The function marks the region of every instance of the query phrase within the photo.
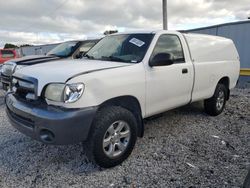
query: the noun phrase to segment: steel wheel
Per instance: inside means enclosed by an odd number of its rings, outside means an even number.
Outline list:
[[[223,91],[220,91],[217,98],[216,103],[216,107],[218,111],[222,109],[224,105],[225,99],[225,95]]]
[[[130,137],[131,133],[129,125],[124,121],[119,120],[110,125],[105,134],[103,140],[103,147],[104,153],[108,156],[106,157],[113,158],[118,157],[123,154],[127,147],[130,140]]]
[[[221,114],[225,106],[227,98],[228,98],[227,94],[229,94],[228,89],[225,85],[219,83],[216,87],[214,94],[211,98],[205,100],[204,103],[205,112],[210,115],[212,116],[216,116],[220,114]]]
[[[105,106],[98,111],[92,125],[93,126],[88,139],[84,144],[84,149],[89,159],[93,162],[97,164],[102,167],[107,168],[113,167],[121,163],[128,158],[132,151],[136,142],[138,130],[137,129],[137,122],[136,118],[133,113],[124,108],[117,106]]]

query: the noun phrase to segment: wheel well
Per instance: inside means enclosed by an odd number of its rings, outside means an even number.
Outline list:
[[[220,79],[218,83],[223,84],[227,89],[227,100],[229,100],[230,93],[229,84],[230,82],[229,77],[224,77]]]
[[[120,106],[128,110],[134,114],[136,118],[138,126],[138,131],[137,133],[139,137],[143,137],[144,131],[144,126],[142,116],[141,107],[139,102],[138,99],[132,96],[119,96],[121,97],[116,97],[108,100],[101,104],[100,107],[101,108],[105,106]]]

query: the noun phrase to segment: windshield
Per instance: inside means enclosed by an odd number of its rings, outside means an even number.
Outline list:
[[[122,34],[118,35],[111,35],[104,38],[99,42],[92,48],[89,51],[85,56],[90,59],[101,60],[114,61],[132,63],[136,63],[142,61],[150,44],[153,37],[153,34]]]
[[[54,48],[50,51],[49,51],[47,55],[53,55],[61,57],[66,57],[71,55],[75,50],[77,46],[78,42],[74,42],[75,41],[71,42],[65,42],[61,44],[60,44]]]

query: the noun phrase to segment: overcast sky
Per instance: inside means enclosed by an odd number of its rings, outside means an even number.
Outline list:
[[[59,42],[74,39],[83,39],[87,37],[91,37],[98,36],[106,30],[117,29],[120,31],[140,29],[162,29],[162,0],[69,0],[0,0],[0,48],[7,42],[18,44],[28,43],[33,44],[39,44]],[[168,0],[169,28],[174,30],[181,29],[187,29],[240,20],[245,20],[250,14],[250,5],[249,0]]]

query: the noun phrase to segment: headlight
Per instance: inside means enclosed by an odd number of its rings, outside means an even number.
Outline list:
[[[77,101],[82,95],[84,90],[84,84],[80,83],[76,83],[78,84],[70,84],[66,85],[64,93],[64,102],[68,103],[72,103]]]
[[[45,93],[45,97],[50,100],[58,102],[63,102],[63,98],[64,94],[63,94],[65,86],[65,84],[51,84],[47,86]]]
[[[77,84],[52,84],[48,85],[45,91],[45,97],[49,100],[55,101],[58,102],[72,103],[77,101],[82,95],[84,90],[84,84],[80,83],[75,83]]]

